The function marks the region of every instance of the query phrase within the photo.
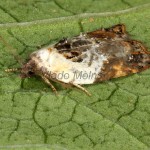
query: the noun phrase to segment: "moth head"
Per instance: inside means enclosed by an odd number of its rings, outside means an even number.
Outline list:
[[[20,77],[23,78],[29,78],[33,76],[34,75],[35,63],[31,60],[29,61],[25,64],[22,66],[20,73]]]

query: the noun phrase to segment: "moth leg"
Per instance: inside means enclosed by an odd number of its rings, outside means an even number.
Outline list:
[[[52,84],[46,77],[42,76],[41,75],[42,79],[46,82],[45,83],[49,85],[55,94],[56,95],[58,95],[58,93],[56,89]]]
[[[91,93],[90,93],[83,87],[78,84],[76,84],[72,82],[71,83],[72,85],[86,93],[88,96],[91,96]]]

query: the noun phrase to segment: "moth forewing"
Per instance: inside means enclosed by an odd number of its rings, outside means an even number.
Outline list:
[[[86,84],[94,84],[94,83],[124,76],[134,73],[140,72],[150,67],[150,55],[148,51],[142,43],[138,41],[131,39],[126,31],[126,27],[122,24],[118,24],[109,28],[101,29],[91,32],[86,33],[67,39],[66,38],[61,40],[57,43],[41,49],[36,51],[31,54],[28,62],[21,67],[21,77],[26,78],[35,75],[41,76],[44,81],[50,86],[55,93],[57,93],[57,91],[50,81],[52,80],[61,84],[67,85],[78,88],[85,92],[86,94],[91,95],[86,89],[80,86]]]

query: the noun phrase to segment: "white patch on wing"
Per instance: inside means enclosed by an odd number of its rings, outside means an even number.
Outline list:
[[[41,49],[32,53],[30,57],[32,58],[33,57],[37,57],[38,58],[39,57],[42,61],[45,60],[46,61],[49,57],[50,53],[48,49],[46,48],[42,48],[44,49]]]
[[[96,76],[101,70],[105,61],[107,60],[107,57],[97,51],[97,49],[96,49],[98,45],[93,45],[90,50],[88,50],[82,53],[82,54],[84,57],[83,61],[81,62],[73,62],[69,59],[67,59],[54,48],[53,47],[51,52],[47,48],[43,49],[40,50],[36,52],[36,56],[40,58],[40,64],[38,65],[45,67],[48,71],[52,73],[56,73],[56,79],[65,83],[74,82],[72,83],[81,84],[92,84],[95,80]],[[91,64],[90,65],[90,60],[92,60]]]

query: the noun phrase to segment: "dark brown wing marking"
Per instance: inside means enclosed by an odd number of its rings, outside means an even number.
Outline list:
[[[115,25],[109,28],[104,29],[107,31],[113,32],[117,34],[126,34],[127,32],[126,33],[126,28],[124,24],[117,24],[119,25]]]
[[[128,43],[130,43],[132,46],[134,50],[134,53],[143,53],[150,54],[150,53],[147,49],[142,43],[142,42],[135,40],[129,40]]]
[[[67,38],[64,38],[59,41],[59,42],[54,45],[54,46],[58,51],[67,50],[71,48],[70,42],[69,42]]]
[[[108,80],[112,78],[115,78],[128,75],[134,73],[140,72],[148,68],[150,68],[150,52],[148,52],[146,47],[140,42],[135,40],[131,40],[129,37],[124,24],[119,24],[108,28],[101,29],[91,32],[89,32],[85,34],[69,39],[64,39],[59,41],[54,47],[63,55],[68,59],[70,59],[75,62],[82,62],[84,58],[84,56],[82,55],[84,51],[91,50],[93,45],[97,44],[98,46],[97,51],[107,56],[108,56],[108,61],[104,62],[104,64],[103,68],[100,72],[98,77],[95,82],[101,81]],[[93,59],[92,56],[91,59]],[[90,66],[90,61],[89,64]]]
[[[113,26],[109,28],[106,28],[100,29],[90,32],[87,33],[88,36],[91,37],[99,38],[104,39],[104,38],[106,39],[121,38],[127,38],[128,36],[126,30],[126,28],[124,24],[119,24],[114,26]]]
[[[86,47],[90,44],[92,44],[90,40],[85,38],[81,39],[80,37],[79,39],[79,35],[78,37],[74,37],[73,39],[65,39],[65,38],[61,40],[53,46],[61,53],[64,51],[68,51],[76,49],[80,47],[84,48],[85,47]]]
[[[53,46],[59,51],[60,55],[61,54],[68,59],[70,59],[75,62],[81,62],[83,59],[81,55],[83,51],[87,51],[89,47],[93,44],[90,38],[87,38],[85,34],[82,37],[82,35],[75,37],[71,39],[65,39],[65,38],[61,40]]]
[[[67,59],[72,59],[72,61],[82,62],[81,61],[83,60],[81,55],[83,51],[89,50],[93,43],[100,43],[100,42],[105,40],[106,39],[114,39],[116,37],[122,37],[126,35],[126,32],[125,25],[121,24],[119,24],[110,28],[102,29],[91,32],[72,38],[73,39],[68,39],[64,38],[54,45],[54,46],[59,52],[60,53],[64,55]],[[97,40],[95,38],[101,38]],[[94,39],[91,38],[94,37]]]
[[[107,62],[106,61],[103,67],[103,70],[99,73],[99,77],[97,78],[95,82],[97,82],[107,80],[114,78],[117,78],[123,76],[129,75],[131,74],[140,72],[145,70],[149,68],[150,68],[150,52],[141,44],[143,43],[133,40],[131,40],[127,42],[130,46],[126,47],[126,46],[124,47],[126,53],[127,52],[123,57],[123,55],[120,57],[115,57],[115,55],[119,55],[119,54],[121,51],[121,47],[119,46],[114,52],[114,56],[110,55],[110,56]]]

